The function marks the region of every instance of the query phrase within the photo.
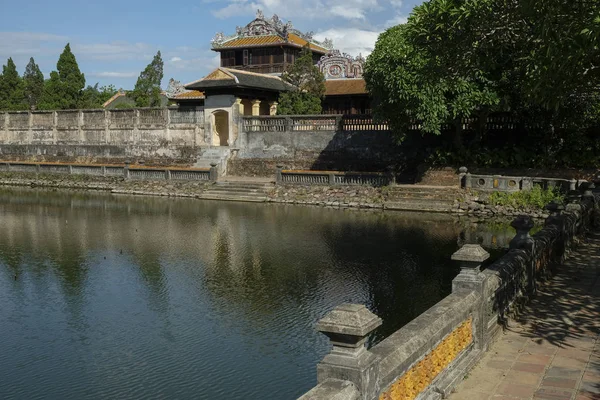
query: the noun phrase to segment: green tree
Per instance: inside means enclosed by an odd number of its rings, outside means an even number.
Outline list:
[[[29,107],[33,108],[37,107],[44,88],[44,78],[42,73],[32,57],[29,62],[24,73],[23,78],[24,94],[25,100]]]
[[[16,69],[16,66],[11,57],[9,58],[6,65],[3,66],[3,71],[0,80],[0,109],[7,110],[20,110],[26,108],[23,96],[23,82]]]
[[[537,1],[533,0],[516,1],[494,0],[465,1],[461,0],[431,0],[414,9],[406,24],[392,28],[381,35],[365,67],[365,80],[372,95],[377,116],[388,121],[402,139],[408,124],[418,121],[423,132],[440,134],[445,123],[455,127],[455,143],[462,147],[460,117],[479,117],[478,139],[484,133],[486,116],[493,111],[508,111],[530,125],[542,125],[548,133],[558,126],[579,125],[578,129],[589,125],[589,121],[582,123],[581,115],[594,115],[593,109],[597,109],[598,98],[593,89],[600,87],[598,47],[598,33],[600,26],[599,2],[566,2],[562,0]]]
[[[51,72],[50,77],[45,83],[41,101],[40,102],[40,108],[47,109],[74,109],[79,107],[83,90],[85,86],[85,77],[79,68],[75,57],[70,48],[70,44],[67,44],[59,58],[57,65],[57,71]]]
[[[131,95],[138,107],[157,107],[161,106],[161,82],[163,78],[163,70],[164,64],[159,50],[151,62],[140,74]]]
[[[88,86],[83,90],[81,98],[80,107],[86,109],[102,108],[103,104],[113,96],[117,93],[117,89],[112,85],[99,87],[98,82],[93,86]]]
[[[282,74],[282,80],[290,84],[291,90],[286,92],[282,92],[279,97],[278,114],[285,115],[320,114],[322,110],[321,101],[325,92],[325,80],[323,75],[314,64],[311,51],[308,47],[304,47],[296,61]]]

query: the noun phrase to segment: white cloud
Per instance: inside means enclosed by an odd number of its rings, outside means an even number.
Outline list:
[[[175,56],[176,57],[172,57],[170,60],[171,63],[175,63],[183,60],[182,59],[182,58]]]
[[[55,54],[56,50],[62,48],[68,41],[68,37],[46,33],[28,32],[0,32],[0,56],[4,57],[17,57],[22,56],[29,57],[44,54]]]
[[[383,25],[387,28],[398,25],[407,23],[408,17],[408,16],[401,14],[397,14],[396,16],[388,20]]]
[[[101,43],[85,44],[77,43],[72,45],[73,51],[76,55],[89,58],[96,60],[114,61],[117,60],[132,60],[151,59],[158,49],[156,47],[146,43],[132,43],[121,41],[117,41],[109,43]]]
[[[352,55],[356,57],[359,53],[366,57],[368,55],[374,50],[375,43],[380,33],[381,32],[365,30],[356,28],[334,28],[319,32],[315,35],[315,39],[322,40],[329,38],[333,40],[335,48]]]
[[[253,1],[247,0],[226,0],[227,5],[212,12],[217,17],[223,19],[238,16],[253,15],[258,8],[263,11],[266,17],[276,13],[284,18],[290,16],[303,20],[320,19],[328,19],[341,18],[349,20],[364,20],[369,11],[380,9],[379,0],[257,0]]]
[[[136,77],[140,73],[134,72],[96,72],[94,73],[90,73],[89,75],[93,77],[104,78],[132,78]]]

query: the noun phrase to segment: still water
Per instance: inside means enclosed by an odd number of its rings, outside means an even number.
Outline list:
[[[294,399],[316,384],[316,364],[329,350],[327,339],[313,329],[315,322],[334,306],[344,302],[364,303],[385,321],[372,340],[377,341],[405,324],[449,293],[457,268],[449,259],[462,240],[490,234],[485,225],[476,226],[446,216],[333,210],[306,207],[264,205],[18,189],[0,189],[0,399]],[[512,236],[512,232],[499,232],[500,236]]]

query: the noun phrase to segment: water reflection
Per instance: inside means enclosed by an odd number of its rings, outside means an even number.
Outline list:
[[[375,342],[403,325],[447,294],[458,268],[448,260],[461,241],[478,240],[478,236],[486,227],[446,216],[333,210],[287,206],[222,203],[156,198],[137,198],[98,194],[53,192],[21,189],[0,191],[0,303],[0,335],[4,338],[0,354],[0,398],[200,398],[293,399],[316,383],[315,365],[328,350],[327,339],[313,330],[314,323],[331,308],[345,301],[364,303],[385,320],[374,338]]]

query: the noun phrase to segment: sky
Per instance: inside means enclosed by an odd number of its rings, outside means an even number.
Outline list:
[[[139,74],[160,49],[164,63],[164,78],[161,86],[166,89],[170,77],[185,83],[199,79],[219,65],[218,53],[210,50],[210,41],[218,31],[227,35],[234,34],[236,26],[245,26],[254,19],[259,8],[267,18],[276,13],[283,21],[291,21],[296,29],[304,32],[313,31],[316,39],[322,40],[327,37],[333,40],[335,48],[353,55],[367,56],[372,50],[379,33],[389,27],[405,21],[412,8],[423,0],[188,0],[166,1],[116,0],[93,1],[79,0],[28,0],[26,8],[19,2],[0,0],[3,17],[0,27],[0,63],[5,64],[8,57],[12,57],[21,75],[30,57],[34,58],[47,79],[56,66],[56,62],[66,43],[70,44],[88,84],[113,85],[117,88],[132,89]]]

